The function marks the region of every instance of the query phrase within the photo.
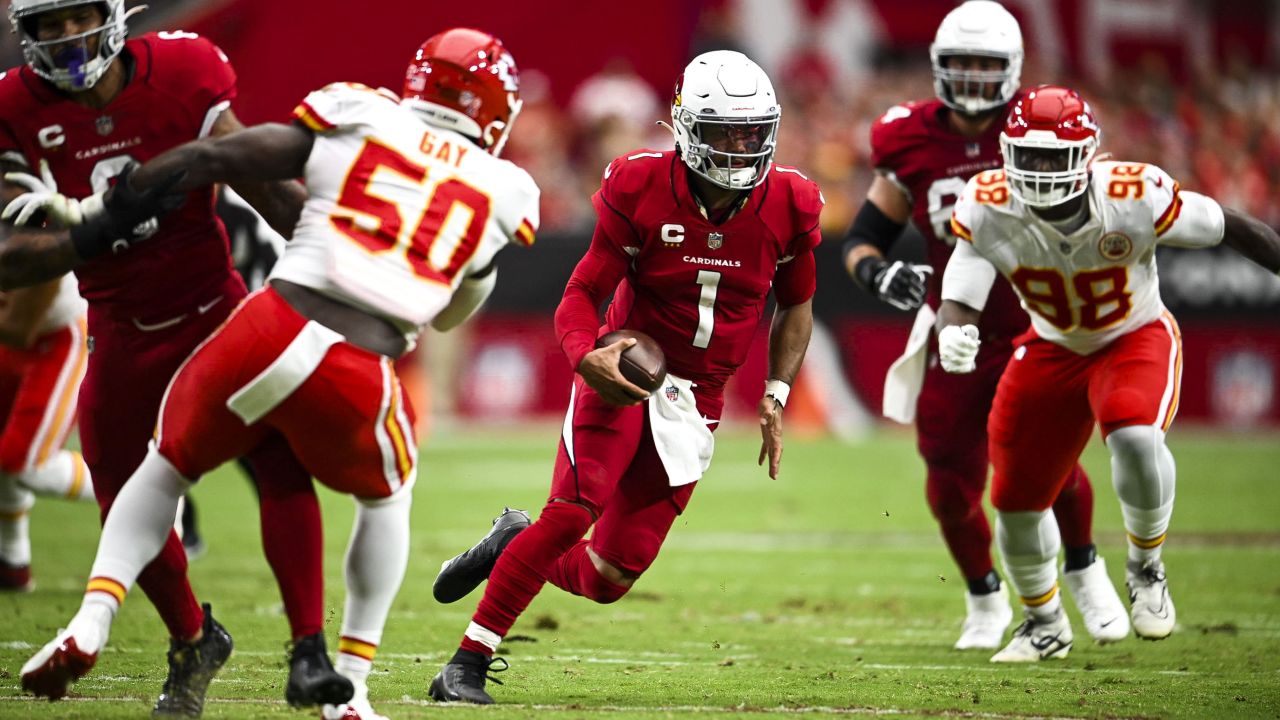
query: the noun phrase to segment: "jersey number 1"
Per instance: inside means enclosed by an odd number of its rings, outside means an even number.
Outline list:
[[[721,278],[720,272],[702,270],[698,272],[696,283],[701,286],[701,291],[698,306],[698,326],[692,343],[695,347],[705,349],[709,347],[714,327],[714,310],[718,289],[718,284]]]

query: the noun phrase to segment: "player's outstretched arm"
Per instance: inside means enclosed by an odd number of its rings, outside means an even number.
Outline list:
[[[0,294],[0,345],[22,349],[28,349],[33,347],[40,334],[45,315],[59,293],[62,281],[57,280]]]
[[[1280,274],[1280,235],[1271,227],[1259,220],[1239,211],[1223,208],[1224,222],[1223,242],[1241,254],[1273,273]]]
[[[270,181],[243,179],[232,183],[233,189],[251,205],[267,222],[277,232],[287,239],[291,237],[308,196],[306,188],[295,179]],[[245,129],[234,113],[229,109],[219,115],[211,130],[211,137],[222,137]],[[312,139],[311,133],[301,126],[294,126]],[[303,159],[304,165],[311,147],[308,142]],[[301,170],[290,177],[297,178],[303,176]]]
[[[171,191],[183,193],[219,182],[230,184],[239,191],[244,183],[291,180],[302,176],[314,139],[310,131],[296,125],[270,123],[252,127],[227,135],[190,142],[168,151],[144,164],[132,177],[133,186],[142,191],[149,189],[175,173],[186,173]]]
[[[783,449],[782,416],[790,386],[794,381],[805,356],[813,329],[812,297],[789,307],[779,304],[774,316],[769,339],[769,377],[764,394],[757,407],[762,437],[762,444],[757,464],[763,465],[767,458],[770,478],[776,479],[779,472]]]
[[[876,175],[865,201],[848,233],[843,252],[846,272],[861,286],[879,300],[899,309],[910,310],[918,309],[924,302],[927,289],[927,276],[931,269],[924,265],[915,265],[898,261],[891,263],[884,258],[902,233],[910,216],[911,207],[909,199],[899,187],[882,175]]]

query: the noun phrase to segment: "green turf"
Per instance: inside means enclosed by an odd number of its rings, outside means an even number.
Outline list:
[[[422,455],[409,573],[392,613],[372,684],[375,707],[397,719],[484,714],[484,718],[711,717],[747,711],[760,716],[816,714],[970,717],[1280,717],[1280,492],[1276,488],[1280,439],[1177,431],[1171,439],[1180,472],[1178,504],[1166,558],[1181,623],[1166,642],[1092,646],[1076,616],[1077,645],[1067,660],[1030,667],[992,666],[987,653],[951,651],[963,609],[963,591],[923,501],[921,470],[909,433],[886,432],[860,444],[790,440],[781,479],[773,483],[754,463],[757,443],[728,430],[720,437],[716,461],[654,567],[627,598],[603,607],[550,588],[537,599],[502,650],[511,663],[495,708],[440,708],[425,702],[428,680],[454,649],[479,594],[450,607],[435,604],[429,592],[439,562],[477,539],[504,504],[538,509],[545,494],[558,428],[443,434]],[[164,630],[141,593],[132,594],[115,626],[110,649],[68,700],[53,705],[21,698],[17,669],[77,608],[98,531],[93,508],[44,501],[32,516],[38,591],[26,596],[0,596],[0,718],[144,718],[163,678]],[[196,493],[211,551],[191,568],[194,585],[236,637],[237,652],[211,688],[206,718],[304,717],[283,704],[285,622],[257,538],[255,505],[246,483],[231,469],[206,479]],[[1122,529],[1103,449],[1095,441],[1085,456],[1097,488],[1097,538],[1114,580],[1122,580]],[[341,563],[352,512],[349,500],[325,493],[328,632],[333,645],[342,606]]]

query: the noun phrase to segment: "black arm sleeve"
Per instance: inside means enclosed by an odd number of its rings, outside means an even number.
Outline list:
[[[895,222],[882,212],[873,202],[868,201],[863,204],[846,236],[846,240],[843,250],[843,256],[847,256],[857,245],[869,244],[880,250],[881,254],[887,256],[892,246],[905,229],[905,224]]]

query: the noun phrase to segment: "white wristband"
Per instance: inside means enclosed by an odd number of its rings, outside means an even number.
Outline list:
[[[766,383],[764,395],[773,397],[778,404],[784,407],[787,403],[791,389],[789,384],[781,380],[775,379],[769,379]]]

